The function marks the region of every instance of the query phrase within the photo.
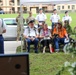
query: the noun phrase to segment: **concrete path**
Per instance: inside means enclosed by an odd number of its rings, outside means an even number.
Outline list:
[[[16,52],[16,48],[21,45],[21,42],[20,41],[16,42],[18,41],[4,41],[4,53],[7,54],[15,54]]]

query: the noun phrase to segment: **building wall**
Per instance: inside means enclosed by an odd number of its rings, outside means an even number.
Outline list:
[[[3,6],[2,7],[4,11],[9,12],[9,11],[11,7],[9,4],[9,0],[2,0],[3,2]]]
[[[56,9],[59,10],[63,11],[66,10],[71,11],[75,11],[76,9],[76,4],[58,4],[57,6],[56,4]]]
[[[55,8],[59,11],[66,11],[64,10],[75,11],[76,9],[76,4],[60,4],[54,5],[56,6],[49,4],[51,5],[41,5],[27,6],[23,6],[23,11],[25,12],[29,11],[33,8],[36,8],[36,11],[37,13],[39,8],[43,8],[45,12],[46,11],[51,11]],[[20,9],[19,2],[21,0],[2,0],[2,3],[1,1],[2,5],[0,5],[1,8],[6,12],[13,12],[17,13]],[[11,3],[11,1],[12,1],[12,2]]]

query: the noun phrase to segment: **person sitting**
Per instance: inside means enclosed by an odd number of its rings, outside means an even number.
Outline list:
[[[50,53],[52,53],[52,43],[51,45],[52,41],[51,38],[52,38],[50,30],[48,28],[47,24],[44,24],[43,28],[40,30],[40,35],[41,43],[43,46],[43,53],[45,53],[46,46],[50,45],[49,46],[50,50]]]
[[[45,22],[42,22],[42,24],[38,29],[38,30],[40,34],[40,30],[44,27]]]
[[[69,39],[66,29],[63,27],[61,22],[60,21],[57,25],[57,27],[54,27],[53,32],[54,37],[55,35],[54,39],[55,49],[56,52],[59,52],[59,43],[61,43],[65,45],[65,44],[69,43]]]
[[[27,47],[29,53],[30,51],[30,44],[33,43],[35,47],[35,53],[38,53],[38,48],[37,48],[39,40],[39,38],[38,40],[39,35],[38,31],[36,27],[34,27],[34,20],[29,19],[28,24],[28,26],[26,27],[24,32],[23,35],[26,40],[28,46]]]

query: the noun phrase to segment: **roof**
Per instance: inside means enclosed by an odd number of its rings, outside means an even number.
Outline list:
[[[20,5],[29,5],[33,4],[31,5],[42,4],[55,4],[66,3],[72,0],[20,0]]]
[[[76,4],[76,0],[71,0],[67,3],[70,4]]]

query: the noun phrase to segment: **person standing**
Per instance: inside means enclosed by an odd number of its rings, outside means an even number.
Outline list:
[[[60,17],[57,13],[57,10],[55,9],[54,8],[53,13],[50,18],[50,20],[52,23],[52,30],[54,28],[54,24],[58,23],[60,21]]]
[[[71,16],[69,16],[68,11],[65,11],[65,16],[62,18],[63,26],[65,21],[69,21],[69,26],[72,20]]]
[[[21,31],[21,26],[20,19],[21,21],[20,17],[21,19],[20,11],[17,17],[16,16],[17,28],[17,42],[19,40]],[[23,20],[23,24],[25,21],[25,20],[22,16]]]
[[[0,54],[4,54],[4,39],[2,35],[2,34],[6,32],[6,25],[3,20],[4,19],[0,19]]]
[[[38,24],[38,26],[39,28],[42,24],[42,22],[45,22],[47,18],[48,17],[44,14],[42,9],[39,9],[39,14],[35,17],[37,18],[35,18]]]
[[[29,15],[26,19],[26,23],[28,24],[29,20],[34,20],[36,19],[32,16],[32,12],[30,10]]]

